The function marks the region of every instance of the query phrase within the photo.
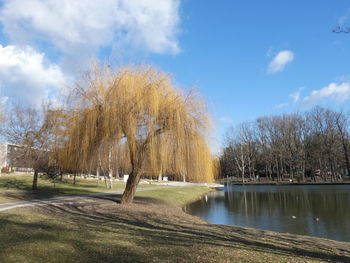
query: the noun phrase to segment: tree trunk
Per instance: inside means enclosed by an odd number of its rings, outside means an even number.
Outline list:
[[[181,174],[183,178],[183,182],[186,182],[186,174],[185,173],[181,173]]]
[[[240,144],[241,154],[242,170],[242,182],[244,185],[244,179],[245,169],[245,165],[243,153],[243,148],[242,143]]]
[[[113,174],[112,165],[111,166],[112,158],[112,148],[110,147],[108,159],[108,171],[109,179],[112,178]]]
[[[343,147],[345,160],[347,170],[347,174],[350,175],[350,162],[348,152],[347,143],[344,139],[342,143]]]
[[[335,182],[335,180],[334,169],[333,162],[330,158],[329,162],[330,162],[331,176],[331,182]]]
[[[100,165],[97,165],[96,171],[97,183],[98,185],[100,178]]]
[[[276,171],[277,181],[280,181],[279,164],[278,159],[276,159],[275,162]]]
[[[242,168],[242,184],[246,183],[244,182],[245,178],[245,170],[243,165]]]
[[[108,179],[109,181],[109,189],[113,189],[113,183],[111,175]]]
[[[113,188],[112,179],[112,177],[108,174],[104,174],[104,176],[106,188],[111,189]]]
[[[141,173],[137,173],[131,172],[133,173],[130,173],[124,192],[122,196],[121,203],[123,204],[127,204],[132,203],[136,190],[138,184],[141,176]]]
[[[97,184],[99,183],[101,172],[101,160],[100,155],[101,149],[101,145],[100,145],[98,150],[97,161],[96,175],[97,177]]]
[[[37,190],[38,188],[37,189],[38,177],[38,171],[36,170],[34,170],[34,174],[32,186],[32,190]]]

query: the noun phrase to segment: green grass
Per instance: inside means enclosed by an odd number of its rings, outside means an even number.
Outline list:
[[[210,224],[183,212],[180,206],[188,201],[196,199],[210,190],[204,187],[175,188],[150,190],[138,193],[134,204],[126,206],[118,203],[120,196],[111,196],[71,202],[11,210],[0,213],[0,262],[4,263],[21,262],[45,262],[49,263],[60,262],[92,262],[123,262],[127,263],[148,262],[189,262],[194,263],[219,262],[350,262],[350,244],[322,239],[285,234],[228,226]]]
[[[73,178],[69,178],[65,177],[63,182],[58,180],[54,181],[49,179],[45,176],[40,176],[38,183],[38,191],[32,191],[31,188],[33,179],[33,175],[4,175],[0,177],[0,203],[12,202],[16,201],[25,200],[45,198],[68,195],[88,194],[92,193],[103,192],[118,190],[123,190],[125,187],[125,183],[116,181],[113,182],[113,189],[107,189],[103,180],[98,181],[96,180],[89,180],[78,178],[76,180],[76,184],[73,184]],[[140,185],[140,187],[147,187],[151,186],[153,187],[156,185]]]
[[[82,179],[78,177],[76,179],[76,185],[73,184],[73,178],[68,178],[66,175],[63,179],[63,183],[59,180],[54,180],[49,179],[46,175],[40,175],[38,182],[38,187],[43,188],[60,189],[69,191],[69,189],[75,189],[79,191],[79,189],[84,189],[94,191],[101,191],[102,188],[106,189],[104,181],[90,180]],[[0,177],[0,190],[31,190],[33,178],[33,174],[26,174],[24,175],[4,175]],[[113,186],[117,188],[125,184],[121,182],[113,182],[114,184]]]

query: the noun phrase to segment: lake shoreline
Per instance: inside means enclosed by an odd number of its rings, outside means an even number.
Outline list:
[[[243,183],[241,182],[237,182],[225,183],[225,186],[238,185],[277,185],[275,186],[282,185],[292,186],[305,185],[350,185],[350,181],[344,182],[299,182],[301,183],[295,182],[275,182],[271,181],[273,182],[247,182]]]

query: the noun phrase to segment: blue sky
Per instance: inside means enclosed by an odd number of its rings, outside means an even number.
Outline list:
[[[336,109],[350,110],[350,34],[336,34],[331,32],[337,25],[350,26],[350,1],[316,1],[256,0],[224,1],[166,0],[103,0],[99,1],[83,0],[75,2],[58,0],[0,0],[0,102],[21,98],[53,99],[60,94],[59,88],[66,80],[73,81],[86,66],[92,57],[110,61],[115,64],[132,63],[146,63],[155,65],[172,74],[177,85],[183,88],[196,87],[207,101],[216,126],[216,135],[219,141],[227,126],[254,119],[260,116],[306,110],[318,104]]]
[[[312,90],[319,90],[334,82],[340,83],[349,81],[350,63],[350,35],[331,33],[332,29],[338,25],[340,17],[347,15],[350,5],[349,1],[340,1],[336,3],[328,1],[185,1],[182,7],[182,13],[187,14],[182,24],[183,32],[180,42],[183,52],[175,58],[170,57],[150,58],[162,65],[164,69],[174,72],[178,81],[186,85],[197,84],[201,92],[208,100],[212,111],[220,127],[220,135],[225,126],[248,120],[252,120],[261,115],[304,110],[313,105],[299,102],[295,104],[290,96],[300,90],[300,97],[309,96]],[[272,74],[267,73],[269,64],[275,55],[284,50],[288,50],[294,53],[294,60],[285,66],[283,71]],[[343,101],[338,101],[333,98],[324,98],[309,104],[320,104],[331,107],[349,108],[349,100]]]

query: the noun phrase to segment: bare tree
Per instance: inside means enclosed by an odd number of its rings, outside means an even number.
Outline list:
[[[338,130],[343,150],[347,173],[349,176],[350,172],[350,162],[349,158],[350,136],[349,132],[350,130],[350,119],[349,114],[346,114],[342,112],[338,112],[340,113],[334,113],[335,115],[335,123]]]
[[[10,158],[14,166],[19,165],[25,166],[34,170],[34,174],[32,187],[33,191],[37,189],[38,173],[45,170],[48,167],[50,155],[52,139],[53,120],[45,107],[40,111],[36,108],[20,106],[21,105],[15,105],[8,111],[7,120],[1,131],[2,135],[11,143],[16,145],[16,148],[10,152]]]
[[[232,162],[234,162],[238,169],[238,171],[242,178],[242,181],[244,184],[246,173],[248,173],[250,179],[255,178],[255,171],[256,143],[253,137],[254,135],[253,128],[251,123],[241,123],[236,129],[230,128],[225,135],[225,141],[228,147],[224,152],[228,161],[230,158],[232,168]]]
[[[349,149],[350,145],[349,130],[349,118],[347,114],[341,113],[320,107],[316,107],[304,114],[287,114],[279,116],[271,116],[258,118],[255,123],[249,125],[245,123],[238,125],[236,129],[231,128],[227,131],[230,136],[226,137],[223,153],[220,159],[222,172],[223,175],[234,175],[240,173],[243,179],[247,170],[245,167],[270,180],[293,180],[304,181],[308,179],[316,180],[320,177],[325,181],[329,179],[332,181],[342,180],[342,174],[349,173]],[[239,132],[232,133],[234,129]]]

